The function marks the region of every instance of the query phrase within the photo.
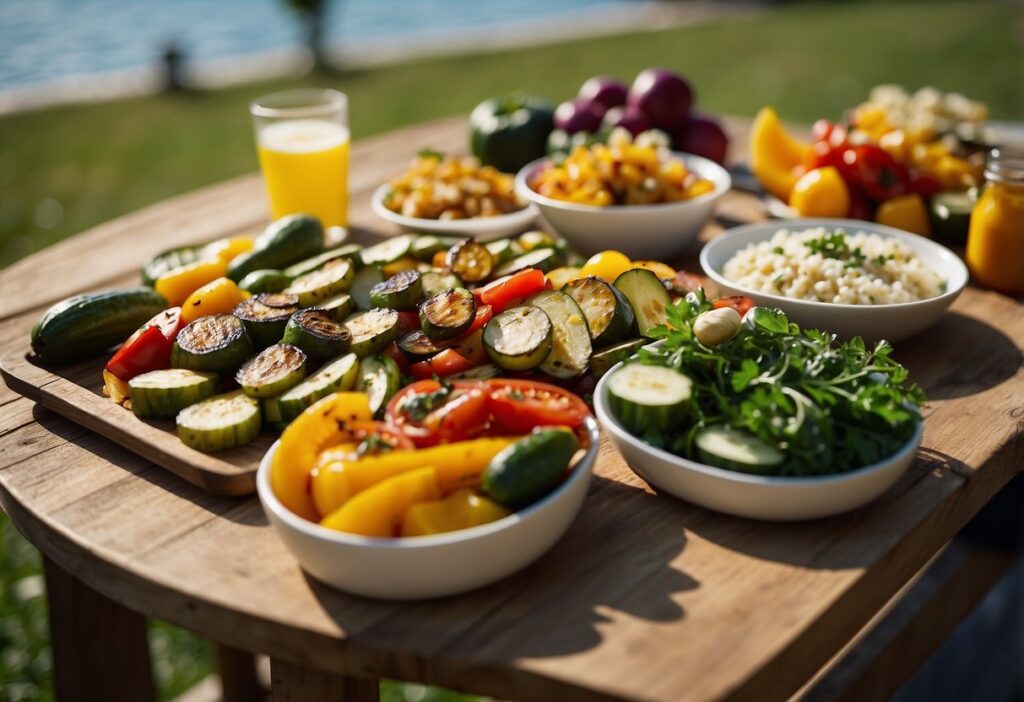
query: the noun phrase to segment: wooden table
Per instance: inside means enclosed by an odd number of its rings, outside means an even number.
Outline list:
[[[898,346],[898,354],[930,394],[923,448],[909,473],[883,499],[853,514],[806,524],[765,524],[718,515],[653,492],[604,444],[586,507],[565,538],[546,556],[522,573],[474,594],[419,604],[382,603],[348,596],[308,579],[272,533],[255,498],[214,498],[116,445],[5,390],[0,393],[0,505],[47,559],[57,686],[62,698],[144,699],[152,695],[140,614],[166,619],[234,649],[270,655],[275,699],[325,699],[340,691],[371,697],[379,675],[514,699],[778,699],[795,693],[875,615],[1024,464],[1024,376],[1021,372],[1024,320],[1021,305],[996,294],[970,289],[936,328]],[[167,246],[258,230],[267,219],[261,183],[254,174],[146,208],[25,259],[0,274],[0,351],[21,343],[42,307],[76,291],[135,284],[139,263]],[[359,142],[352,151],[353,235],[365,239],[377,224],[367,208],[370,190],[399,169],[421,145],[453,150],[464,145],[464,122],[454,118]],[[754,197],[734,192],[722,204],[719,221],[731,223],[763,216]],[[732,124],[739,153],[747,125]]]

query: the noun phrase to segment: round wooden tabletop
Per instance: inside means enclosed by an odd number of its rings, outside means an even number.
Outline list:
[[[274,662],[357,677],[387,676],[513,699],[694,699],[786,697],[796,691],[870,619],[1024,464],[1024,376],[1021,372],[1024,315],[1017,302],[970,288],[938,325],[898,346],[897,353],[929,395],[924,446],[909,473],[879,501],[850,515],[798,525],[758,523],[719,515],[655,493],[605,443],[585,507],[567,535],[546,556],[523,572],[475,593],[429,602],[396,604],[351,597],[307,577],[273,534],[255,498],[216,498],[96,434],[5,390],[0,395],[0,503],[18,527],[48,558],[110,599],[238,648],[269,654]],[[146,208],[23,260],[0,274],[0,347],[5,353],[22,345],[41,308],[74,292],[136,284],[139,265],[162,248],[260,229],[267,219],[261,182],[254,174]],[[453,118],[358,142],[352,152],[353,237],[368,240],[380,226],[368,210],[369,193],[425,145],[451,151],[464,148],[464,121]],[[731,193],[707,233],[764,215],[754,196]],[[734,121],[735,147],[742,147],[747,124]]]

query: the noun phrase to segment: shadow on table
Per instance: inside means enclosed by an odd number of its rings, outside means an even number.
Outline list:
[[[832,570],[859,568],[874,564],[894,547],[922,517],[930,512],[929,506],[945,499],[962,484],[971,469],[962,462],[936,450],[922,447],[907,472],[892,488],[877,500],[856,510],[829,518],[797,522],[768,522],[732,517],[697,508],[700,514],[686,525],[693,533],[718,545],[756,558],[786,563],[802,568]],[[912,491],[916,494],[912,499],[907,495]]]
[[[1021,352],[1010,338],[996,328],[974,318],[955,312],[949,312],[930,328],[896,344],[895,358],[906,365],[911,372],[911,379],[923,387],[929,400],[942,400],[968,396],[982,392],[998,385],[1018,372],[1024,363]]]
[[[423,656],[442,651],[444,657],[507,661],[515,658],[557,656],[583,651],[598,645],[602,641],[601,625],[617,620],[639,618],[656,622],[672,622],[686,616],[678,594],[698,588],[699,583],[672,565],[685,546],[682,503],[662,499],[636,487],[595,476],[582,512],[565,536],[535,564],[500,582],[469,594],[416,603],[394,604],[358,598],[359,607],[353,607],[354,599],[307,577],[308,584],[326,612],[361,645],[394,648]]]

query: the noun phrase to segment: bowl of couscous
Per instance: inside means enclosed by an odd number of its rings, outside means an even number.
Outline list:
[[[717,163],[702,157],[658,148],[611,142],[578,149],[558,164],[546,157],[527,164],[516,176],[516,193],[536,205],[545,222],[584,256],[610,249],[618,250],[633,258],[665,259],[680,256],[694,243],[700,230],[712,217],[716,203],[730,188],[731,180],[727,171]]]
[[[936,322],[961,292],[968,280],[968,271],[958,256],[947,248],[918,235],[866,221],[835,219],[770,220],[728,230],[704,246],[699,259],[703,270],[724,295],[745,295],[754,299],[758,305],[778,307],[801,326],[834,332],[843,338],[859,336],[869,341],[884,339],[894,341],[913,335]]]

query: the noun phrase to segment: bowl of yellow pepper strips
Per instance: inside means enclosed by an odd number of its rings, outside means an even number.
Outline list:
[[[478,588],[508,576],[540,557],[563,535],[578,512],[586,494],[599,443],[597,423],[588,413],[579,427],[541,427],[528,434],[515,436],[489,435],[418,448],[403,439],[400,430],[373,420],[366,394],[340,391],[321,399],[293,422],[265,455],[257,474],[257,492],[272,527],[305,571],[320,581],[354,594],[380,599],[407,600],[446,596]],[[548,477],[532,485],[524,484],[523,475],[535,478],[540,471]],[[519,466],[530,468],[516,476]]]

